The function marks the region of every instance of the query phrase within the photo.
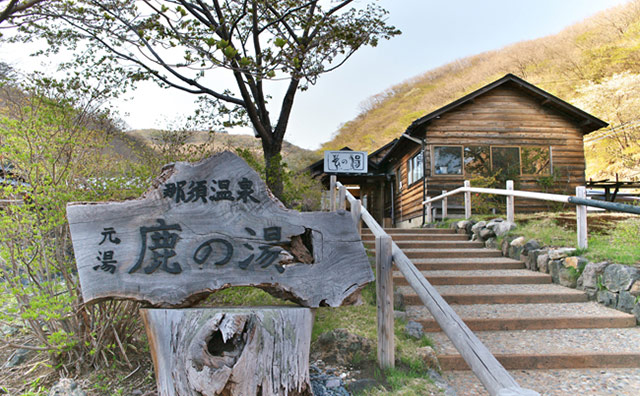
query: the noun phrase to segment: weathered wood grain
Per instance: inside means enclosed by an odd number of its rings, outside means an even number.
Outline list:
[[[156,306],[169,307],[188,306],[212,292],[231,286],[255,286],[308,307],[336,306],[357,301],[360,289],[374,278],[366,254],[349,213],[345,211],[308,213],[287,210],[269,191],[258,175],[241,159],[232,153],[224,152],[196,164],[178,163],[166,167],[154,187],[139,199],[122,202],[92,203],[71,203],[67,209],[77,266],[85,302],[108,298],[134,299]]]
[[[141,314],[144,320],[154,363],[159,396],[312,396],[309,375],[309,354],[312,320],[310,309],[289,307],[258,308],[157,309],[142,309]]]
[[[390,236],[386,235],[376,236],[375,242],[376,260],[376,276],[377,319],[378,343],[377,347],[378,357],[378,363],[381,368],[393,368],[395,364],[394,321],[394,317],[392,259],[392,240]]]

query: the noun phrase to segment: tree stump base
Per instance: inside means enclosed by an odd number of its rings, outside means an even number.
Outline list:
[[[311,309],[294,307],[260,307],[254,308],[153,309],[144,309],[140,311],[145,324],[153,359],[159,396],[312,396],[309,374],[309,357],[312,322]]]

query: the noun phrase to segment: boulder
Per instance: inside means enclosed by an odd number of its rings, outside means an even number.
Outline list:
[[[479,222],[474,224],[471,228],[471,232],[474,234],[479,235],[481,230],[485,227],[486,223],[485,221],[479,221]]]
[[[424,362],[426,366],[437,371],[441,371],[441,370],[437,356],[433,348],[429,346],[424,346],[426,347],[421,347],[416,350],[418,357]]]
[[[530,251],[540,249],[541,245],[540,244],[537,240],[533,239],[531,239],[524,244],[523,249],[523,253],[524,255],[528,255]]]
[[[485,247],[489,249],[498,249],[498,245],[497,240],[495,237],[490,237],[492,238],[488,238],[485,242]]]
[[[605,290],[599,290],[598,292],[597,290],[596,298],[598,302],[607,306],[613,307],[617,306],[618,294]]]
[[[578,276],[576,270],[571,268],[572,267],[567,267],[562,264],[558,269],[558,276],[559,284],[566,287],[572,288],[576,288]]]
[[[537,265],[538,269],[540,272],[549,273],[548,262],[549,264],[549,257],[547,253],[546,253],[538,255],[536,262],[537,260]]]
[[[24,348],[19,348],[13,353],[5,365],[6,368],[13,368],[23,364],[33,352],[32,350]]]
[[[627,291],[621,291],[618,296],[618,301],[615,309],[629,313],[632,313],[635,303],[635,297]]]
[[[405,333],[410,337],[416,339],[420,339],[423,337],[424,333],[422,324],[418,322],[414,321],[409,321],[405,326]]]
[[[505,235],[510,231],[516,229],[516,224],[512,222],[507,221],[503,221],[495,224],[492,229],[496,235],[497,236],[501,236]]]
[[[564,247],[562,248],[558,248],[549,250],[549,258],[553,260],[556,260],[561,259],[566,257],[570,254],[574,252],[575,252],[575,248]]]
[[[492,229],[493,229],[500,223],[504,222],[504,220],[500,218],[495,218],[497,219],[493,219],[488,222],[487,221],[486,227]]]
[[[631,287],[629,291],[634,297],[636,297],[640,296],[640,280],[636,280]]]
[[[640,324],[640,304],[635,304],[634,308],[633,308],[632,312],[636,318],[637,325],[638,324]]]
[[[482,228],[479,233],[479,237],[483,239],[484,240],[486,240],[492,237],[495,237],[495,233],[490,229],[486,228]]]
[[[549,273],[552,277],[553,284],[554,283],[560,283],[560,270],[564,268],[562,263],[561,260],[552,260],[550,261],[549,262]]]
[[[509,255],[509,250],[510,244],[512,240],[516,239],[516,237],[514,237],[508,236],[510,237],[506,237],[502,240],[501,245],[502,255],[506,257]]]
[[[312,360],[321,360],[326,363],[335,364],[346,366],[355,360],[364,358],[376,349],[373,341],[364,337],[351,333],[345,329],[335,329],[333,331],[321,334],[315,342],[312,349]]]
[[[462,229],[466,230],[468,226],[471,226],[472,222],[468,220],[461,220],[463,221],[458,221],[456,224],[456,228],[458,229]]]
[[[49,396],[86,396],[86,394],[73,380],[66,378],[62,378],[50,389]]]
[[[541,252],[545,252],[542,250],[537,249],[535,250],[530,250],[526,256],[524,256],[525,260],[524,260],[526,268],[533,271],[538,271],[537,259]]]
[[[602,276],[606,268],[609,264],[608,262],[590,263],[590,262],[586,264],[581,276],[579,278],[577,283],[584,289],[590,288],[593,289],[598,289],[598,277]]]
[[[510,242],[510,246],[515,247],[523,247],[525,243],[525,239],[523,236],[519,236],[521,237],[516,238]]]
[[[608,290],[613,292],[628,291],[636,280],[640,279],[640,271],[633,267],[617,264],[612,264],[607,266],[604,272],[603,283]]]

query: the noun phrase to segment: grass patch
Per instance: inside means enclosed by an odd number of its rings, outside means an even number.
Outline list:
[[[585,257],[593,261],[602,261],[607,260],[615,263],[631,265],[640,263],[640,245],[637,238],[640,234],[640,218],[635,217],[617,223],[609,234],[595,234],[589,237],[588,243],[589,247],[585,255]]]

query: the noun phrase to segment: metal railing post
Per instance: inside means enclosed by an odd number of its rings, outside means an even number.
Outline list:
[[[471,216],[471,193],[469,192],[465,192],[464,195],[465,216],[465,219],[469,219]],[[464,187],[469,189],[470,185],[470,181],[466,180],[464,182]]]
[[[395,364],[394,325],[393,298],[392,251],[392,238],[388,235],[376,236],[375,242],[376,256],[376,292],[377,304],[378,346],[377,350],[378,362],[380,368],[393,368]]]
[[[583,205],[576,205],[577,238],[578,248],[582,249],[586,249],[588,247],[587,228],[587,206]],[[584,199],[586,198],[586,188],[583,186],[577,186],[576,189],[576,197]]]
[[[514,197],[509,195],[506,198],[506,207],[507,221],[512,222],[512,224],[515,220],[514,203]],[[506,190],[511,191],[515,190],[514,189],[514,182],[511,180],[507,180],[506,183]]]

